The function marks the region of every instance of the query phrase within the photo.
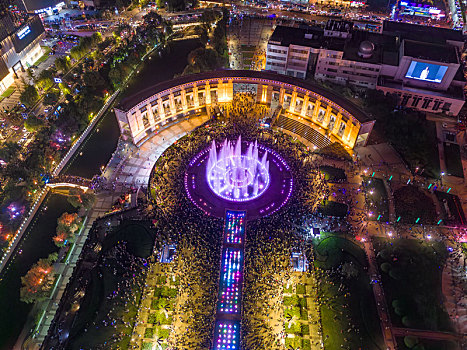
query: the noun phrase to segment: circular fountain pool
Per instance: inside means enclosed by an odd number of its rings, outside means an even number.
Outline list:
[[[210,147],[200,153],[191,160],[185,174],[185,188],[189,198],[195,205],[208,214],[223,218],[226,209],[239,210],[247,210],[249,219],[271,214],[281,208],[288,200],[292,192],[293,181],[289,167],[283,158],[274,151],[256,142],[243,142],[240,137],[235,141],[224,140],[220,143],[213,142]]]

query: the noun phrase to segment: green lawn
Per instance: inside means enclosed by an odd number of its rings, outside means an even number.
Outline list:
[[[433,224],[437,222],[436,208],[432,200],[428,194],[414,185],[407,185],[409,186],[404,186],[394,191],[394,201],[396,217],[400,217],[403,223],[412,224],[418,223],[422,224]],[[418,217],[421,219],[417,222]]]
[[[383,285],[393,324],[397,326],[440,331],[451,331],[452,327],[448,315],[444,309],[441,285],[442,270],[447,256],[447,249],[443,243],[417,240],[400,239],[390,242],[379,238],[374,241],[377,254],[377,262],[380,267]]]
[[[369,278],[366,272],[367,263],[364,251],[358,245],[347,239],[332,235],[326,235],[326,237],[315,241],[315,263],[318,269],[319,287],[319,299],[321,306],[321,319],[323,331],[323,337],[325,349],[340,349],[342,344],[345,348],[356,349],[385,349],[381,331],[380,324]],[[343,275],[340,269],[342,265],[351,266],[354,274],[351,278]]]
[[[13,86],[11,86],[5,90],[0,96],[1,99],[6,98],[7,98],[13,94],[15,92],[16,88]]]
[[[378,220],[384,222],[389,221],[389,203],[388,196],[383,180],[378,178],[370,177],[363,177],[363,184],[365,189],[365,193],[367,206],[369,210],[372,214],[372,216],[368,216],[370,220]]]
[[[43,51],[43,55],[33,64],[36,66],[37,66],[43,62],[49,57],[49,53],[51,52],[51,48],[47,46],[41,46],[41,47]]]

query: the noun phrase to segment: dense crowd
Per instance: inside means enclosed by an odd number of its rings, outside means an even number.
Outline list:
[[[208,216],[192,204],[185,194],[184,173],[189,161],[197,154],[208,146],[212,140],[236,139],[241,134],[243,139],[254,140],[278,152],[290,165],[294,178],[294,193],[288,204],[276,215],[258,220],[248,228],[248,238],[246,251],[244,307],[242,341],[247,349],[260,348],[274,349],[284,345],[278,340],[284,337],[281,306],[282,287],[290,277],[290,257],[292,246],[300,241],[295,235],[296,229],[317,207],[322,200],[328,196],[329,190],[313,161],[313,154],[302,144],[293,140],[289,135],[259,128],[259,117],[265,117],[266,108],[256,102],[254,94],[246,92],[236,94],[231,104],[223,107],[224,118],[197,129],[166,150],[155,165],[150,182],[151,193],[155,206],[154,219],[170,240],[177,245],[177,255],[174,268],[176,276],[180,278],[180,290],[174,314],[173,331],[170,336],[169,343],[173,349],[199,349],[208,348],[212,338],[218,287],[220,250],[222,228],[221,220]]]

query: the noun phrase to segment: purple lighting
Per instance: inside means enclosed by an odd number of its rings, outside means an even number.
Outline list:
[[[239,349],[240,331],[240,325],[238,321],[218,321],[216,324],[216,334],[214,346],[214,350],[234,350]]]
[[[245,213],[238,213],[230,211],[227,211],[226,215],[226,219],[224,232],[225,238],[225,243],[232,244],[242,244],[243,242],[244,229]]]
[[[235,145],[226,139],[218,152],[215,141],[213,141],[209,153],[206,169],[206,177],[210,188],[215,194],[224,199],[235,202],[242,202],[251,200],[259,197],[265,192],[269,185],[269,162],[267,159],[268,151],[262,151],[261,157],[259,153],[260,148],[257,143],[249,143],[247,147],[246,153],[242,153],[242,144],[240,135]]]
[[[221,275],[220,293],[218,305],[220,313],[239,313],[239,304],[241,280],[242,251],[240,249],[230,248],[225,248],[223,256]]]

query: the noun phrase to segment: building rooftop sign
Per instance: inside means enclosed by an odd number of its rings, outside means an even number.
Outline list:
[[[29,24],[18,31],[17,34],[18,39],[22,40],[25,37],[30,33],[31,33],[31,28],[30,30]]]

